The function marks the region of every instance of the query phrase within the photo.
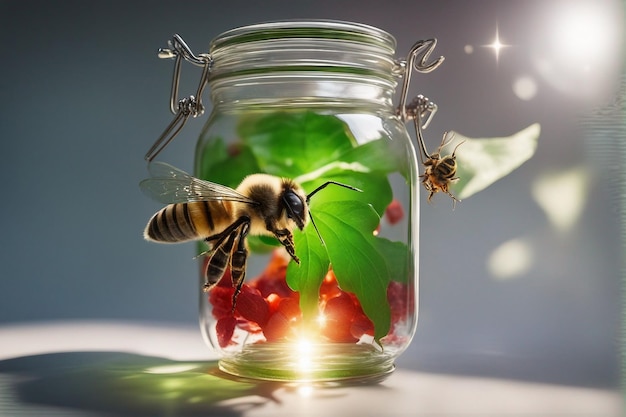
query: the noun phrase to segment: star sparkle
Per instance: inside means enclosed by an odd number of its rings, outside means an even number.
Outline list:
[[[504,48],[510,46],[510,45],[505,44],[501,41],[499,33],[499,29],[496,25],[496,31],[494,39],[491,44],[485,45],[482,46],[493,49],[496,58],[496,62],[500,61],[499,60],[500,51]]]

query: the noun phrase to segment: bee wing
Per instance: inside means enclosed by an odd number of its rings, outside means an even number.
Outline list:
[[[192,201],[215,201],[224,200],[233,201],[251,204],[255,204],[255,201],[241,194],[235,190],[227,186],[196,178],[185,172],[177,168],[166,163],[156,161],[149,164],[149,169],[151,177],[140,182],[140,188],[147,195],[155,200],[165,204],[180,203]]]

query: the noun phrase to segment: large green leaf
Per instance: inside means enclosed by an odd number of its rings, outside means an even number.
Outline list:
[[[337,160],[345,152],[353,147],[354,141],[345,124],[336,117],[321,115],[311,112],[286,112],[260,116],[249,116],[244,123],[240,124],[239,133],[244,143],[251,147],[263,172],[275,175],[293,178],[316,169],[326,164]]]
[[[379,249],[381,239],[374,236],[373,231],[378,226],[380,219],[375,210],[370,206],[357,201],[344,201],[322,203],[316,207],[316,224],[324,240],[329,258],[338,283],[342,290],[354,293],[358,298],[365,313],[374,324],[376,341],[385,336],[390,328],[390,308],[387,298],[387,287],[391,278],[386,260]]]
[[[508,137],[478,138],[470,138],[455,132],[454,138],[446,148],[452,149],[464,141],[457,149],[456,153],[457,169],[457,176],[459,180],[452,185],[452,192],[460,199],[466,198],[484,189],[510,173],[532,157],[536,150],[540,131],[540,125],[536,123]]]
[[[294,231],[294,238],[298,254],[301,258],[301,265],[290,264],[286,275],[291,288],[301,293],[300,305],[306,321],[318,316],[317,301],[319,288],[331,262],[340,288],[356,295],[366,314],[375,325],[375,334],[377,338],[383,337],[389,330],[390,311],[385,291],[390,280],[406,281],[408,276],[406,247],[404,243],[391,241],[377,237],[373,233],[380,221],[378,210],[382,212],[391,199],[392,193],[388,181],[378,173],[365,173],[346,170],[329,177],[364,188],[367,192],[360,193],[337,186],[329,186],[311,202],[311,215],[324,241],[323,247],[311,221],[303,232]],[[319,178],[307,185],[317,186],[325,178]],[[369,204],[372,200],[380,202],[378,209]]]

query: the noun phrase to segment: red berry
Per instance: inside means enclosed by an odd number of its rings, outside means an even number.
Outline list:
[[[391,281],[388,286],[387,291],[387,299],[390,305],[392,318],[393,323],[403,320],[408,315],[412,315],[415,308],[414,294],[406,284],[395,281]]]
[[[333,319],[345,321],[351,321],[354,317],[357,311],[356,307],[351,296],[347,292],[343,292],[339,295],[328,300],[324,309],[324,314],[327,319]]]
[[[385,216],[390,224],[393,225],[401,221],[404,216],[404,210],[401,203],[398,200],[394,199],[387,207],[385,212]]]
[[[269,314],[271,315],[275,313],[278,309],[280,303],[282,299],[280,296],[274,293],[270,293],[266,298],[267,301],[269,305]]]
[[[322,331],[323,335],[332,341],[336,342],[345,343],[350,343],[358,341],[351,333],[351,326],[352,324],[350,320],[329,318],[326,318],[324,324]]]
[[[352,323],[358,310],[350,294],[342,291],[338,296],[331,298],[327,301],[323,312],[324,316],[324,325],[322,330],[322,334],[331,340],[337,342],[354,342],[358,339],[353,336],[351,331]]]

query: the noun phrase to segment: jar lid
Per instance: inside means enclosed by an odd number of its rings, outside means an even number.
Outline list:
[[[378,28],[364,24],[333,20],[285,20],[256,24],[237,28],[224,32],[211,41],[210,51],[234,44],[280,39],[324,39],[341,40],[374,45],[387,49],[390,54],[395,53],[396,41],[392,35]]]
[[[338,73],[367,75],[395,85],[395,38],[386,32],[367,25],[347,22],[323,20],[309,20],[307,21],[281,21],[251,25],[230,30],[218,36],[211,42],[210,53],[213,60],[210,78],[211,82],[228,77],[255,74],[284,73],[288,71],[292,73]]]

